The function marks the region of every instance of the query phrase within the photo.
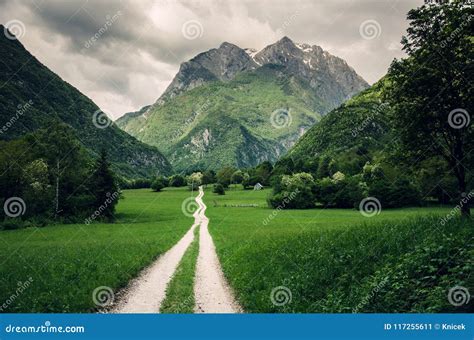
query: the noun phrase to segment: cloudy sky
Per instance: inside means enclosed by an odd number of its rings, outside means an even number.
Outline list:
[[[423,0],[218,0],[191,0],[187,1],[167,0],[0,0],[0,24],[9,24],[28,50],[52,70],[92,99],[113,118],[117,118],[126,112],[136,110],[155,101],[164,90],[178,70],[180,63],[203,51],[219,46],[224,40],[242,47],[262,48],[286,35],[296,42],[315,44],[344,59],[364,78],[371,84],[384,75],[393,58],[402,57],[400,41],[407,27],[406,14],[409,9],[421,5]]]

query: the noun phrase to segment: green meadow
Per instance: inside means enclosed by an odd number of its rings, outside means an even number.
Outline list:
[[[206,214],[210,220],[210,228],[225,275],[245,312],[419,312],[460,311],[463,307],[455,309],[446,301],[447,289],[456,285],[472,287],[473,223],[454,218],[442,226],[439,219],[451,210],[447,207],[417,208],[382,210],[379,215],[370,218],[362,216],[357,210],[346,209],[274,210],[268,208],[266,202],[269,190],[255,191],[230,188],[223,197],[215,194],[207,187],[204,200],[208,207]],[[115,293],[155,259],[174,245],[192,225],[193,219],[182,214],[181,203],[192,194],[186,188],[168,189],[158,193],[148,189],[125,190],[117,208],[117,222],[113,224],[91,224],[59,225],[0,232],[0,270],[3,274],[0,283],[0,300],[9,302],[1,312],[92,312],[101,309],[93,302],[93,290],[102,286],[111,287]],[[193,312],[192,292],[198,245],[196,239],[181,261],[179,268],[168,289],[168,295],[161,312]],[[30,283],[19,293],[17,287],[25,287],[25,281]]]
[[[111,287],[114,291],[123,286],[142,269],[175,244],[191,226],[193,219],[184,215],[181,210],[182,201],[191,195],[190,191],[169,189],[159,194],[147,189],[141,190],[125,190],[117,208],[117,222],[113,224],[89,224],[59,225],[0,232],[0,271],[2,275],[0,282],[0,301],[11,301],[3,312],[89,312],[98,309],[91,297],[95,288],[103,286]],[[17,294],[17,288],[28,280],[32,280],[27,288]]]
[[[231,189],[223,196],[212,194],[209,190],[204,199],[208,207],[207,215],[210,219],[210,228],[225,274],[246,312],[425,312],[456,311],[447,300],[448,289],[456,285],[472,286],[474,223],[454,218],[443,226],[439,220],[451,210],[445,207],[381,210],[380,214],[373,217],[365,217],[354,209],[321,209],[272,211],[265,206],[269,190],[247,191]]]

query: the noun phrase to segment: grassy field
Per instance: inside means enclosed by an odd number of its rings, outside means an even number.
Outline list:
[[[210,227],[224,271],[246,312],[375,312],[460,311],[447,303],[447,290],[457,284],[472,287],[472,257],[473,223],[454,219],[442,227],[439,218],[449,212],[450,208],[419,208],[384,210],[377,216],[370,218],[364,217],[357,210],[323,209],[274,211],[267,209],[265,201],[268,191],[246,191],[231,189],[223,196],[214,195],[209,189],[204,199],[208,207],[207,215],[210,219]]]
[[[125,191],[117,207],[117,224],[59,225],[42,228],[30,228],[22,230],[0,232],[0,302],[8,302],[1,312],[83,312],[92,311],[96,308],[91,295],[96,287],[105,286],[115,289],[123,286],[143,268],[178,241],[191,226],[193,219],[184,215],[181,210],[182,201],[191,194],[183,189],[167,189],[159,194],[146,189]]]
[[[453,219],[441,227],[440,218],[449,212],[450,208],[419,208],[384,210],[377,216],[368,219],[355,210],[323,209],[275,211],[266,207],[267,191],[228,190],[225,196],[214,195],[208,187],[204,200],[208,206],[207,215],[210,219],[210,228],[225,274],[246,312],[378,312],[461,311],[474,306],[452,307],[447,302],[447,289],[455,285],[473,288],[473,223]],[[125,191],[117,209],[117,224],[61,225],[0,232],[0,297],[2,312],[86,312],[98,309],[92,298],[94,289],[102,286],[111,287],[114,291],[123,286],[143,268],[177,242],[192,224],[192,219],[181,212],[181,204],[191,193],[184,188],[155,193],[147,189]],[[163,305],[163,312],[192,312],[192,286],[198,244],[195,240],[181,262],[177,273],[168,289],[168,295]]]

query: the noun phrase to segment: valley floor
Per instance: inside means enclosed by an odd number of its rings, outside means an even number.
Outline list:
[[[473,224],[454,218],[441,227],[440,218],[450,212],[450,208],[418,208],[387,210],[372,218],[363,217],[357,210],[324,209],[276,211],[266,207],[267,190],[248,191],[232,188],[223,196],[214,195],[208,187],[203,199],[208,208],[200,218],[200,229],[180,253],[180,263],[167,285],[166,296],[160,308],[162,312],[199,312],[200,297],[195,279],[200,277],[212,254],[205,259],[198,258],[199,248],[212,249],[212,239],[224,274],[244,312],[420,312],[457,311],[447,300],[447,290],[454,285],[468,286],[472,279],[472,258]],[[101,301],[108,305],[114,292],[121,291],[114,299],[122,301],[127,283],[177,243],[193,225],[193,216],[183,214],[182,205],[192,194],[184,188],[168,189],[157,194],[148,190],[126,190],[117,208],[118,221],[114,224],[64,225],[0,232],[0,274],[0,300],[5,302],[2,312],[87,312],[101,310]],[[209,219],[204,228],[202,222]]]

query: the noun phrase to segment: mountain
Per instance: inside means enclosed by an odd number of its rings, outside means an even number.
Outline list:
[[[4,33],[0,35],[0,122],[2,126],[0,130],[0,140],[8,140],[15,139],[41,128],[48,128],[54,122],[62,122],[72,127],[78,139],[92,155],[97,155],[102,148],[106,149],[108,153],[114,168],[120,175],[133,178],[170,173],[171,167],[166,158],[154,147],[144,144],[112,124],[94,103],[75,88],[63,80],[32,56],[17,39],[8,39]],[[3,33],[4,27],[0,25],[0,31]]]
[[[387,118],[391,108],[382,101],[381,93],[385,85],[385,78],[375,84],[349,100],[323,117],[319,123],[311,128],[288,152],[281,161],[283,163],[290,158],[300,172],[305,164],[310,164],[312,159],[320,159],[327,155],[340,165],[343,164],[344,168],[338,169],[347,174],[359,173],[367,161],[372,161],[379,153],[389,149],[394,142]]]
[[[118,126],[145,143],[159,147],[166,155],[176,170],[215,169],[228,165],[239,167],[253,166],[265,160],[275,161],[282,155],[312,126],[326,113],[360,91],[368,87],[367,83],[344,61],[315,46],[296,44],[286,37],[258,52],[251,49],[244,49],[226,42],[219,47],[200,54],[181,65],[177,74],[164,92],[152,106],[134,113],[126,114],[116,122]]]

